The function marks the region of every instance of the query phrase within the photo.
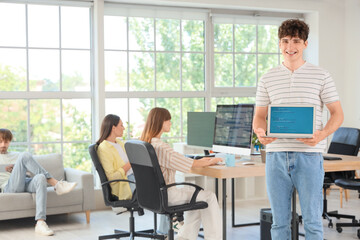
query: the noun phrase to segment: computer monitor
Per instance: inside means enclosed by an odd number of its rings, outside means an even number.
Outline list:
[[[207,148],[211,149],[213,142],[214,131],[215,121],[215,112],[187,112],[187,145],[198,146]]]
[[[252,129],[252,124],[254,112],[254,104],[239,104],[237,105],[217,105],[213,143],[213,151],[216,152],[227,153],[241,155],[245,155],[249,156],[251,153],[251,144],[253,128]]]

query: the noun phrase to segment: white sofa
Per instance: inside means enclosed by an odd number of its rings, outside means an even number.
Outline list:
[[[94,209],[94,191],[93,174],[86,172],[69,168],[64,168],[61,154],[49,154],[47,155],[34,155],[34,159],[38,161],[43,167],[57,179],[61,181],[61,179],[72,182],[78,182],[77,187],[71,192],[60,196],[56,194],[53,187],[48,186],[47,205],[47,215],[59,214],[77,212],[86,212],[86,220],[88,224],[90,221],[90,210]],[[0,193],[0,220],[21,218],[28,217],[35,217],[35,193]],[[0,165],[0,171],[5,171],[5,165]]]

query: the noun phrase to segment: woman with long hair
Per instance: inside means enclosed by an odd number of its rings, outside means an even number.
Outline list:
[[[108,180],[121,179],[127,179],[131,181],[135,181],[135,179],[124,147],[124,143],[120,140],[123,135],[124,127],[122,122],[119,116],[111,114],[108,114],[103,120],[101,125],[100,136],[99,140],[97,141],[98,147],[97,153]],[[133,190],[135,189],[135,184],[130,184],[126,182],[115,182],[111,184],[112,194],[118,197],[119,200],[127,199],[131,199]]]
[[[155,107],[150,111],[143,131],[140,139],[152,144],[155,150],[166,184],[170,184],[175,182],[175,175],[176,171],[189,172],[192,167],[203,167],[213,165],[220,161],[220,158],[204,158],[197,160],[190,159],[179,153],[178,153],[167,144],[160,139],[164,132],[169,132],[171,127],[171,115],[167,109]],[[188,211],[185,214],[185,219],[184,224],[180,229],[178,233],[177,240],[182,240],[186,239],[191,240],[196,239],[202,222],[204,229],[205,240],[220,240],[222,235],[221,225],[221,218],[219,206],[215,194],[212,192],[204,190],[205,191],[200,191],[197,197],[197,201],[204,201],[208,203],[208,208],[200,210]],[[190,201],[195,189],[191,187],[178,188],[174,187],[168,189],[168,201],[169,205],[175,205],[187,203]]]

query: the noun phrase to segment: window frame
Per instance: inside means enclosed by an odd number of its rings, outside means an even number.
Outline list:
[[[91,131],[90,140],[74,140],[66,141],[64,134],[65,123],[64,114],[64,100],[76,99],[77,100],[84,99],[89,100],[91,104],[94,98],[92,92],[93,83],[94,79],[93,74],[94,63],[93,36],[93,9],[92,4],[83,2],[75,2],[59,1],[55,2],[33,1],[1,1],[1,3],[20,4],[24,6],[25,22],[25,46],[0,46],[0,49],[23,49],[26,53],[26,89],[23,91],[1,91],[0,100],[22,100],[26,101],[27,107],[27,141],[16,142],[14,141],[10,144],[15,148],[18,146],[26,146],[27,151],[31,151],[34,145],[39,144],[60,144],[60,154],[62,154],[63,158],[66,157],[64,145],[68,144],[89,143],[89,144],[93,141],[94,137],[93,131]],[[56,47],[29,47],[29,35],[28,28],[29,24],[28,11],[28,5],[56,6],[59,13],[58,19],[59,37],[59,45]],[[56,50],[59,54],[59,89],[55,91],[40,91],[30,90],[29,65],[29,50]],[[31,102],[35,100],[59,100],[59,114],[60,118],[59,122],[60,128],[60,139],[53,141],[33,141],[31,138],[31,124],[30,120]],[[61,16],[62,7],[78,7],[87,9],[89,18],[89,48],[68,48],[62,47],[62,42],[61,35],[62,31],[61,26]],[[89,55],[89,91],[63,91],[62,53],[67,50],[80,51],[86,51]],[[93,116],[95,113],[93,107],[89,107],[90,113],[89,119],[91,128],[93,128]],[[89,156],[87,160],[91,161]]]

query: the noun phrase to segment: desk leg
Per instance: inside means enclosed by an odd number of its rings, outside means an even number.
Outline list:
[[[232,212],[232,227],[243,227],[247,226],[260,225],[260,222],[247,223],[241,224],[236,224],[235,221],[235,180],[233,177],[231,180],[231,188],[232,194],[231,194]]]
[[[218,196],[218,178],[215,178],[215,194],[217,199],[219,199]]]
[[[223,194],[222,206],[223,216],[222,215],[223,219],[223,236],[222,240],[226,240],[226,234],[227,230],[226,225],[227,227],[226,222],[226,181],[225,177],[222,181],[223,184],[222,185],[223,190],[222,194]]]

